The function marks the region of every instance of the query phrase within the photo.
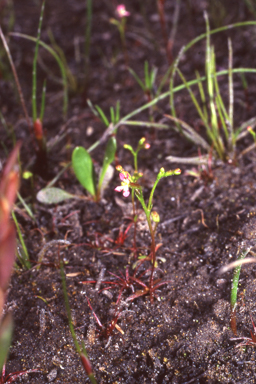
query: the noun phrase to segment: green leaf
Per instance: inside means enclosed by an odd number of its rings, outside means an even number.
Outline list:
[[[76,197],[75,196],[63,190],[58,188],[53,187],[51,188],[47,188],[40,190],[37,194],[37,200],[42,203],[47,204],[56,204],[68,199],[72,198]]]
[[[72,155],[72,165],[76,176],[78,180],[81,184],[91,195],[95,197],[96,195],[96,191],[94,177],[94,168],[93,163],[91,157],[84,147],[76,147],[73,152]]]
[[[98,191],[100,191],[102,186],[103,181],[107,170],[110,164],[111,164],[115,157],[116,149],[117,145],[116,144],[116,139],[115,137],[111,137],[108,142],[104,156],[103,164],[100,176],[98,187]]]
[[[96,108],[100,118],[102,121],[106,126],[107,127],[108,127],[110,123],[109,122],[105,114],[101,108],[97,105],[94,107]]]
[[[13,329],[13,322],[12,317],[10,313],[8,313],[3,319],[0,325],[0,372],[1,372],[6,359],[7,359],[7,355],[10,347],[12,337]]]

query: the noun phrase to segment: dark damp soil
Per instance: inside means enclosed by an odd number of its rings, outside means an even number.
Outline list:
[[[56,205],[44,205],[35,200],[35,194],[49,182],[69,162],[73,148],[77,145],[88,147],[101,138],[105,128],[92,114],[87,106],[87,97],[106,112],[120,100],[122,117],[146,102],[142,91],[126,69],[118,31],[108,20],[114,16],[114,2],[98,1],[94,3],[89,76],[85,77],[83,56],[85,23],[86,3],[78,0],[47,1],[42,37],[49,44],[49,29],[65,54],[69,66],[77,81],[77,89],[70,90],[68,116],[62,117],[62,87],[54,80],[59,79],[59,70],[49,53],[41,49],[38,70],[38,91],[47,76],[46,108],[44,122],[48,143],[61,138],[48,154],[48,171],[40,174],[41,163],[34,171],[33,190],[29,181],[22,180],[20,194],[30,205],[35,217],[34,222],[18,202],[16,213],[32,264],[42,257],[40,269],[23,270],[19,263],[11,281],[6,310],[12,311],[15,322],[13,341],[6,369],[7,373],[36,368],[41,372],[29,374],[16,381],[27,383],[88,383],[69,331],[58,261],[60,256],[64,259],[68,293],[74,326],[79,341],[84,341],[98,383],[174,383],[255,383],[255,346],[239,347],[230,326],[230,293],[232,272],[218,275],[219,268],[237,258],[243,241],[253,244],[256,207],[256,156],[254,150],[243,156],[234,164],[213,165],[213,179],[209,183],[187,176],[185,171],[191,167],[168,163],[166,159],[169,154],[183,157],[197,155],[197,148],[172,130],[154,132],[141,127],[121,126],[117,134],[117,162],[128,170],[133,168],[130,153],[122,148],[125,142],[135,147],[142,136],[146,136],[152,148],[139,154],[139,170],[144,173],[142,183],[147,198],[160,167],[170,168],[180,167],[183,174],[162,180],[155,191],[154,208],[162,218],[156,234],[158,266],[155,277],[167,282],[158,289],[153,305],[147,295],[130,302],[131,288],[123,292],[119,306],[115,306],[119,292],[118,287],[101,291],[111,285],[103,281],[118,281],[111,273],[121,276],[128,266],[129,274],[134,274],[133,241],[133,226],[123,244],[117,244],[119,231],[125,231],[130,223],[131,200],[113,191],[119,183],[117,171],[101,202],[73,200]],[[145,59],[158,68],[157,79],[158,84],[168,67],[155,0],[135,1],[125,2],[131,15],[127,20],[127,47],[129,64],[142,78]],[[209,11],[211,28],[254,18],[242,0],[234,8],[233,1],[188,1],[182,1],[172,53],[175,58],[182,46],[206,30],[202,11]],[[1,129],[1,139],[5,149],[11,150],[13,137],[23,140],[21,162],[24,168],[36,162],[32,140],[24,119],[3,51],[2,77],[0,81],[1,96],[1,111],[12,135]],[[232,38],[235,67],[255,67],[255,27],[232,30],[211,37],[215,46],[218,68],[228,68],[227,36]],[[256,266],[242,266],[238,296],[237,315],[237,336],[248,337],[253,328],[250,316],[256,321],[255,286]],[[31,67],[33,59],[33,44],[11,36],[9,43],[29,111],[31,98]],[[248,88],[244,91],[240,78],[235,76],[235,122],[237,126],[255,115],[255,76],[247,75]],[[36,36],[40,6],[37,0],[13,0],[15,20],[12,30]],[[204,40],[186,53],[181,63],[181,69],[188,79],[194,78],[195,70],[204,71]],[[199,120],[186,92],[181,92],[176,99],[178,116],[200,130]],[[80,195],[84,192],[69,167],[54,185]],[[149,254],[151,240],[141,217],[137,232],[137,248],[140,255]],[[120,311],[120,316],[110,338],[104,338],[88,305],[87,296],[102,325],[107,328]],[[3,30],[7,34],[10,15],[6,2],[1,1]],[[176,1],[165,1],[168,29],[172,24]],[[170,113],[166,98],[154,112],[155,120],[160,122],[164,113]],[[96,167],[100,167],[104,149],[104,143],[92,153]],[[236,146],[238,154],[252,143],[252,137],[247,137]],[[65,249],[57,244],[65,239],[72,244]],[[150,267],[145,262],[138,271],[138,276]],[[139,116],[140,120],[149,120],[146,110]],[[145,272],[140,279],[147,284],[150,278]],[[88,279],[98,283],[80,284]],[[6,156],[1,145],[1,159]],[[250,227],[251,239],[246,235]],[[136,292],[142,288],[134,284]]]

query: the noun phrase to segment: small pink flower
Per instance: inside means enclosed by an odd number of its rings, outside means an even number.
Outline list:
[[[130,16],[130,12],[127,11],[125,7],[125,5],[121,4],[122,5],[118,5],[116,9],[117,14],[119,18],[121,18],[125,17]]]
[[[122,171],[119,175],[121,182],[121,186],[117,186],[115,189],[115,191],[120,192],[122,192],[124,197],[128,197],[130,194],[129,186],[130,184],[130,176],[128,172]]]

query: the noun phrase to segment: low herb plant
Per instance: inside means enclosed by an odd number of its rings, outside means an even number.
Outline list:
[[[100,173],[99,180],[97,186],[95,180],[95,172],[92,159],[90,155],[85,148],[81,147],[76,147],[73,152],[72,157],[72,165],[76,176],[78,180],[81,184],[90,194],[93,198],[94,201],[98,201],[102,198],[104,189],[105,189],[113,175],[113,169],[111,165],[115,157],[116,149],[116,139],[113,135],[108,141],[104,156],[102,168]]]
[[[88,99],[88,105],[95,116],[100,119],[107,128],[101,139],[97,142],[88,150],[83,147],[79,146],[74,149],[72,155],[72,161],[71,163],[75,174],[79,182],[86,190],[94,201],[98,201],[103,197],[104,189],[106,188],[114,173],[114,169],[111,165],[115,158],[116,152],[116,140],[113,128],[120,120],[120,104],[118,100],[115,107],[110,107],[110,121],[107,117],[103,110],[98,105],[94,106]],[[40,202],[48,204],[58,203],[71,198],[81,198],[81,196],[77,196],[55,187],[47,187],[38,192],[37,198]],[[109,134],[112,134],[107,143],[102,166],[98,182],[96,184],[96,175],[93,163],[93,161],[89,152],[91,151],[103,141],[104,141]]]
[[[156,211],[152,211],[153,207],[153,199],[155,190],[158,184],[161,179],[167,177],[180,174],[182,170],[178,169],[169,171],[165,171],[164,168],[161,168],[157,176],[151,191],[149,198],[148,203],[146,203],[143,193],[143,187],[139,184],[139,180],[143,175],[142,173],[137,171],[137,159],[138,149],[146,145],[145,142],[145,138],[142,138],[139,142],[139,144],[135,152],[132,147],[128,145],[125,145],[125,148],[129,149],[134,157],[134,161],[136,165],[134,174],[132,175],[123,169],[122,165],[118,165],[116,168],[119,173],[119,177],[121,181],[121,185],[116,187],[115,190],[117,192],[122,192],[124,197],[128,197],[130,194],[130,189],[132,192],[132,196],[135,196],[140,203],[145,214],[151,238],[150,257],[151,265],[151,272],[149,286],[144,288],[141,292],[139,296],[149,293],[151,303],[153,303],[155,290],[161,285],[167,282],[159,283],[158,282],[157,287],[154,282],[154,273],[156,265],[156,250],[155,235],[157,227],[160,221],[160,216]]]
[[[74,149],[72,155],[72,166],[77,179],[90,195],[90,198],[97,202],[103,197],[104,191],[112,177],[114,172],[114,170],[111,164],[115,158],[116,148],[116,138],[112,135],[107,143],[106,149],[104,155],[103,162],[98,182],[96,184],[96,175],[92,159],[88,151],[83,147],[79,146]],[[78,196],[56,187],[47,187],[37,192],[37,200],[46,204],[56,204],[70,198],[86,199],[86,196]]]

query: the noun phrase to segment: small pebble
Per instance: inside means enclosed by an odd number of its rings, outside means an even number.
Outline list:
[[[48,382],[52,382],[57,376],[57,369],[53,369],[47,376]]]

